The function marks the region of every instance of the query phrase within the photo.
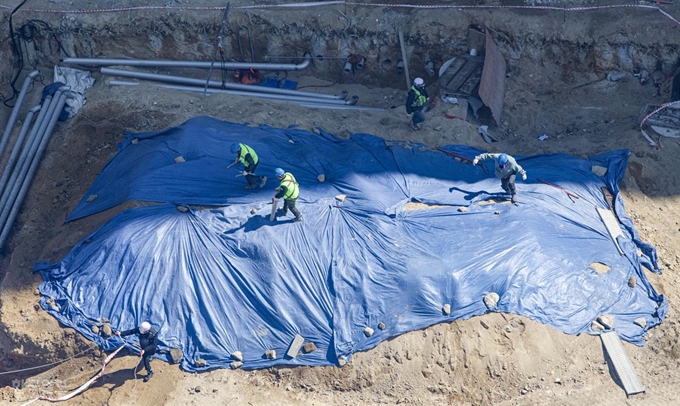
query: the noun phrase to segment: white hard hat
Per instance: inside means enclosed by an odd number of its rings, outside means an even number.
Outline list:
[[[414,79],[413,83],[417,86],[423,86],[424,84],[424,80],[422,78],[418,77]]]
[[[144,334],[150,331],[151,327],[150,323],[145,321],[146,322],[141,323],[140,327],[139,325],[139,330],[141,334]]]

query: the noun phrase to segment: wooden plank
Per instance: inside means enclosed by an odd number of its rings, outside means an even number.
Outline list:
[[[624,254],[617,241],[617,237],[621,236],[623,235],[618,221],[614,215],[610,210],[604,209],[597,207],[596,209],[600,217],[608,231],[610,236],[619,252],[622,256]]]
[[[617,331],[609,331],[600,334],[600,337],[617,375],[623,386],[627,396],[646,392],[637,375],[633,365],[624,349]]]

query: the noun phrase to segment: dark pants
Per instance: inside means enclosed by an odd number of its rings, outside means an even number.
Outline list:
[[[151,366],[150,363],[151,359],[154,354],[149,354],[145,353],[142,357],[142,364],[147,373],[152,372]],[[138,372],[142,369],[141,368],[138,364],[137,370]]]
[[[294,214],[296,219],[301,217],[301,215],[299,211],[296,207],[296,200],[298,199],[284,199],[284,204],[282,210],[282,214],[286,216],[288,209]]]
[[[262,176],[258,176],[254,174],[258,165],[259,164],[254,164],[256,165],[249,166],[244,168],[244,170],[249,173],[245,176],[247,182],[249,186],[253,186],[261,182],[263,177]]]
[[[506,178],[501,179],[501,185],[504,191],[512,196],[516,195],[516,191],[515,184],[516,174],[512,174]]]
[[[412,121],[414,125],[416,125],[425,121],[425,117],[423,112],[419,109],[420,110],[413,110],[413,116]]]

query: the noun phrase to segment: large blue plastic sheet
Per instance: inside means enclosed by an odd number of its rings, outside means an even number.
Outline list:
[[[71,215],[71,221],[133,199],[161,203],[126,210],[80,241],[62,261],[54,264],[40,263],[34,268],[42,273],[42,307],[62,322],[109,351],[122,343],[118,337],[105,339],[90,329],[108,318],[114,329],[128,329],[147,319],[158,331],[162,348],[182,348],[182,367],[189,371],[228,367],[234,351],[243,352],[243,368],[262,368],[277,365],[333,365],[388,338],[437,323],[467,318],[493,311],[520,314],[569,334],[593,333],[591,322],[604,314],[614,315],[614,328],[623,339],[642,346],[645,331],[661,322],[667,311],[667,300],[653,289],[641,265],[660,273],[654,248],[640,240],[619,196],[618,183],[624,173],[629,152],[621,149],[586,159],[561,154],[515,157],[530,175],[526,182],[518,181],[520,204],[507,204],[490,161],[484,162],[489,172],[424,145],[385,141],[369,134],[354,134],[348,139],[291,128],[254,127],[199,116],[180,126],[155,133],[130,134]],[[279,166],[295,174],[301,188],[298,206],[306,221],[294,224],[290,218],[268,221],[276,182],[272,170]],[[247,191],[237,169],[225,170],[234,157],[228,150],[232,142],[243,142],[256,149],[261,161],[258,173],[271,177],[265,188]],[[621,256],[595,208],[608,208],[602,186],[615,198],[613,210],[621,224]],[[319,349],[293,358],[284,355],[297,333]],[[443,149],[471,158],[482,151],[463,146],[449,146]],[[492,291],[501,297],[495,309],[487,309],[482,299]],[[600,275],[590,266],[597,261],[612,268]],[[592,173],[592,165],[608,168],[605,177]],[[416,211],[404,207],[410,201],[427,203]],[[265,350],[276,350],[276,359],[267,359]],[[348,195],[342,204],[333,198],[340,193]],[[200,205],[185,211],[178,210],[179,205]],[[647,321],[644,328],[633,322],[639,317]],[[538,178],[568,190],[575,198]],[[441,310],[446,303],[452,308],[448,315]],[[364,333],[367,326],[375,332],[370,336]],[[198,358],[208,362],[197,367]]]

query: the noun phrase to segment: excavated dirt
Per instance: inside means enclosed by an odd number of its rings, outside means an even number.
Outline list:
[[[315,60],[309,69],[288,75],[307,91],[357,94],[361,105],[389,108],[384,112],[312,110],[293,104],[218,94],[208,97],[145,85],[136,88],[108,86],[107,79],[92,69],[97,82],[86,94],[88,101],[75,117],[57,127],[10,237],[1,254],[0,361],[0,404],[16,404],[46,393],[61,395],[87,381],[100,367],[105,355],[72,330],[64,328],[37,306],[40,277],[30,272],[36,261],[58,261],[85,235],[137,201],[68,224],[63,221],[115,152],[124,131],[143,132],[175,126],[194,116],[207,115],[226,120],[283,127],[293,124],[307,130],[317,126],[341,136],[360,131],[393,140],[424,142],[432,148],[448,144],[465,144],[516,155],[561,152],[583,157],[625,147],[632,152],[621,190],[627,210],[644,240],[657,246],[663,275],[648,274],[653,284],[671,302],[668,317],[648,334],[646,346],[624,345],[647,392],[628,399],[604,356],[599,337],[570,336],[517,315],[496,313],[404,334],[356,356],[346,367],[276,368],[261,371],[221,370],[199,374],[186,374],[176,366],[154,361],[156,375],[148,384],[134,378],[135,356],[119,356],[110,364],[104,377],[85,393],[66,403],[74,405],[302,404],[313,405],[375,404],[574,405],[678,405],[680,377],[680,319],[673,306],[680,296],[678,269],[680,265],[679,185],[680,145],[676,139],[660,138],[660,149],[651,148],[640,133],[638,113],[645,105],[669,102],[672,75],[677,67],[680,25],[653,8],[630,8],[572,11],[513,9],[422,9],[352,5],[247,10],[238,7],[266,2],[232,1],[224,43],[228,60],[241,60],[237,38],[239,25],[251,28],[256,62],[268,55],[300,56],[306,51],[329,58],[356,53],[366,57],[366,68],[351,75],[342,75],[342,59]],[[87,10],[136,6],[134,1],[28,0],[13,17],[14,30],[34,19],[49,25],[23,31],[21,41],[27,71],[35,65],[42,70],[46,84],[51,83],[53,65],[65,56],[56,39],[70,56],[210,60],[222,15],[219,4],[205,0],[193,1],[189,10],[181,0],[144,2],[159,9],[81,13],[47,12],[43,10]],[[479,123],[445,118],[454,107],[440,102],[428,114],[424,130],[415,133],[406,126],[404,79],[393,67],[400,56],[398,29],[404,30],[412,76],[423,76],[433,95],[437,91],[423,67],[428,58],[438,64],[467,50],[469,26],[489,27],[508,64],[502,129],[482,115],[497,143],[486,145],[477,132]],[[15,57],[7,37],[0,38],[2,96],[10,96]],[[650,84],[643,85],[630,73],[644,69],[652,72],[661,67],[660,97]],[[543,1],[502,3],[516,5],[591,6],[595,1]],[[172,73],[205,79],[206,71],[158,69],[157,73]],[[40,85],[28,96],[21,113],[39,102]],[[614,82],[604,79],[612,71],[628,71],[626,79]],[[76,356],[60,365],[21,372],[10,372],[43,365]],[[2,29],[8,28],[9,10],[0,7]],[[246,30],[241,30],[246,61],[250,59]],[[661,6],[669,15],[680,16],[679,6]],[[3,128],[11,109],[0,110]],[[500,5],[484,1],[465,4]],[[12,380],[24,388],[11,388]]]

